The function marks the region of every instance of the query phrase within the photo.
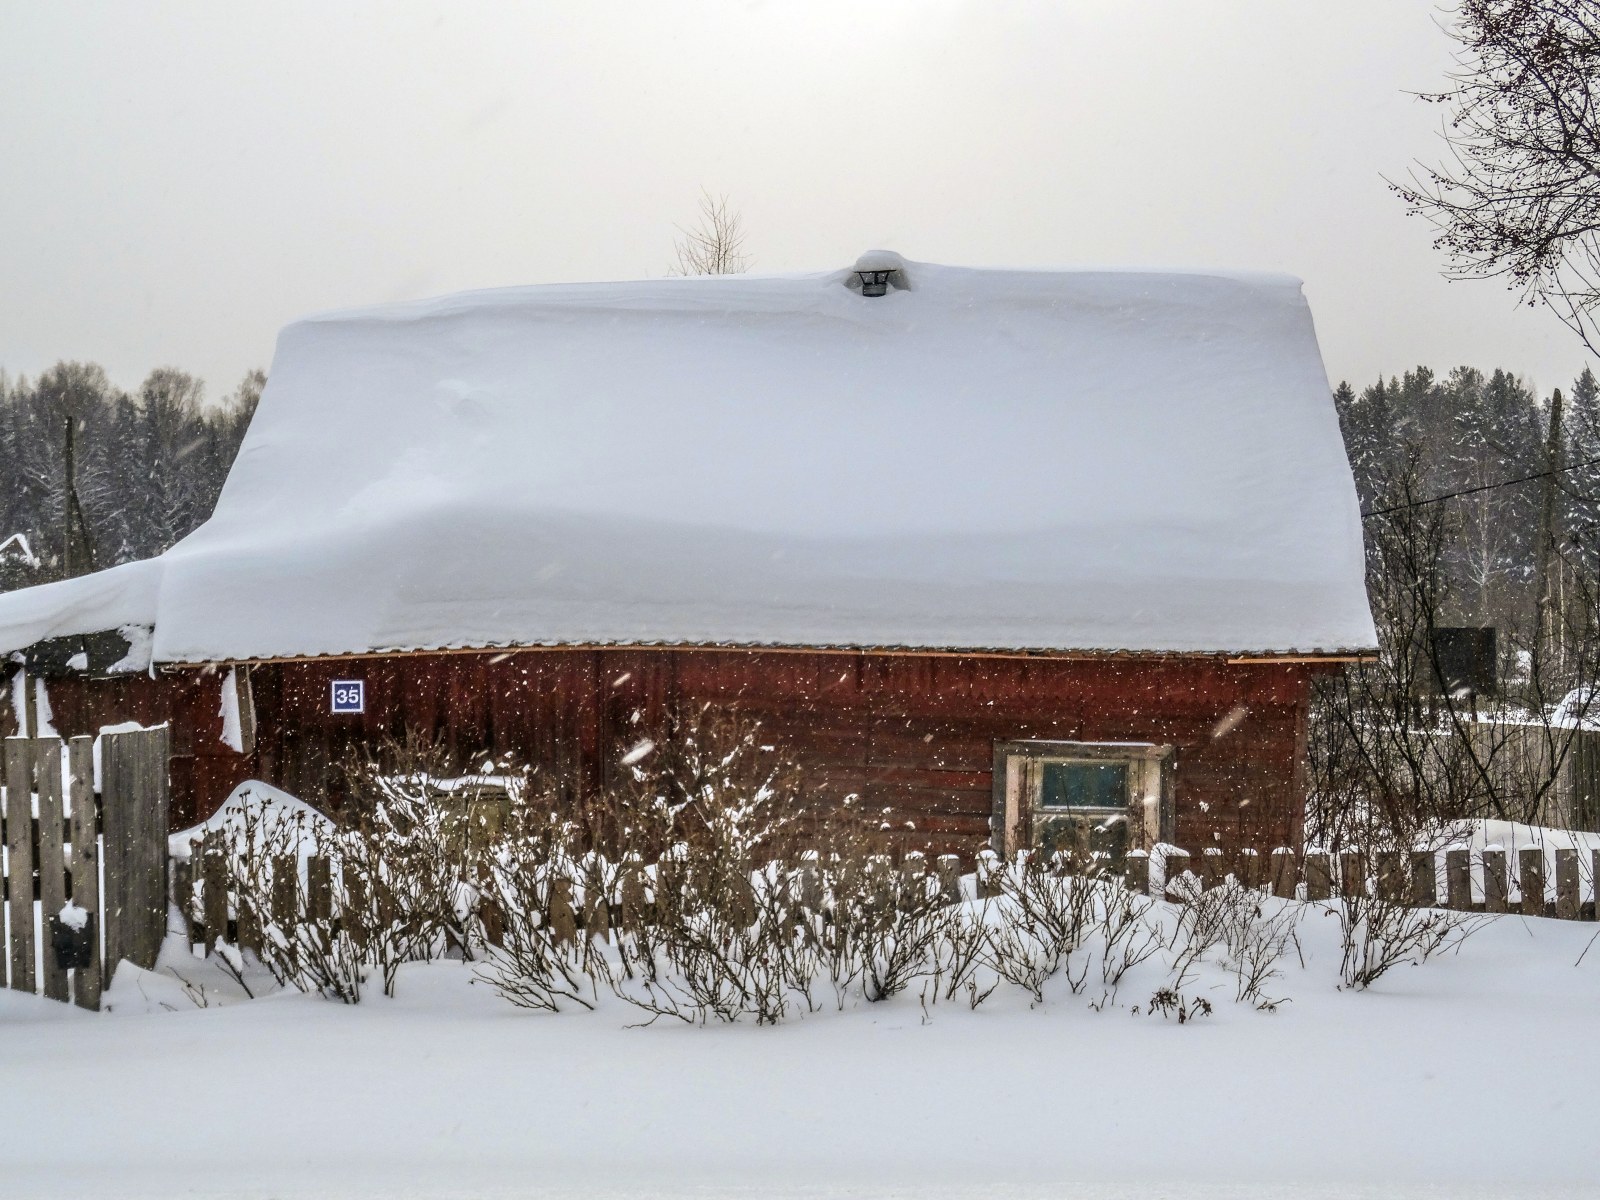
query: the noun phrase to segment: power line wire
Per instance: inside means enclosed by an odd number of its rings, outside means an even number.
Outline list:
[[[1377,510],[1364,510],[1360,513],[1363,519],[1382,516],[1437,503],[1464,496],[1516,485],[1593,465],[1600,464],[1600,456],[1572,464],[1555,471],[1547,470],[1521,477],[1478,486]]]

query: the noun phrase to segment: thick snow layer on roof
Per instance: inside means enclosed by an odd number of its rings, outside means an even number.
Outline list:
[[[52,637],[125,629],[138,652],[118,668],[140,671],[150,664],[143,653],[145,638],[133,630],[154,625],[164,560],[160,558],[121,565],[93,574],[0,595],[0,653],[14,651]]]
[[[1366,650],[1373,646],[1357,503],[1310,317],[1297,280],[1264,274],[983,271],[908,263],[909,289],[870,299],[844,286],[848,272],[782,277],[720,277],[502,290],[306,319],[283,331],[261,405],[211,520],[163,558],[153,652],[157,661],[231,659],[473,645],[647,643],[1269,653]],[[0,606],[0,634],[31,626]]]

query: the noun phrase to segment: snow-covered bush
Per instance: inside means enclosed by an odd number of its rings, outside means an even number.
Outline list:
[[[1340,924],[1342,954],[1341,975],[1344,986],[1364,990],[1394,967],[1406,963],[1420,965],[1436,954],[1457,946],[1478,928],[1483,918],[1442,909],[1413,907],[1405,898],[1394,893],[1394,885],[1383,878],[1374,860],[1361,871],[1362,886],[1341,891],[1334,904]]]
[[[612,990],[654,1018],[667,1016],[690,1022],[734,1021],[749,1014],[759,1023],[777,1023],[796,1005],[810,1011],[820,960],[817,942],[809,934],[800,910],[801,818],[804,807],[791,765],[760,739],[758,726],[703,711],[674,736],[662,739],[658,762],[635,765],[631,790],[614,803],[633,830],[647,831],[643,842],[666,846],[651,875],[651,922],[620,934],[618,951],[624,967]]]
[[[775,1023],[816,1009],[828,991],[839,1008],[916,992],[924,1009],[963,998],[975,1008],[1004,986],[1020,990],[1036,1005],[1053,993],[1081,995],[1097,967],[1102,989],[1096,1007],[1113,1005],[1125,977],[1159,956],[1167,992],[1180,996],[1203,969],[1232,973],[1237,1000],[1269,1009],[1275,1002],[1262,993],[1293,938],[1297,910],[1232,883],[1206,892],[1192,876],[1176,883],[1179,904],[1165,905],[1136,894],[1099,863],[1025,854],[1012,864],[990,861],[978,901],[953,899],[919,854],[899,852],[887,822],[852,805],[824,814],[811,812],[788,767],[752,726],[706,720],[678,737],[640,738],[650,751],[633,759],[627,783],[591,808],[550,799],[522,808],[517,826],[498,844],[484,890],[504,929],[479,973],[513,1003],[533,1008],[593,1007],[607,991],[656,1020]]]
[[[1293,942],[1299,911],[1296,906],[1281,906],[1271,918],[1266,915],[1265,897],[1230,877],[1222,886],[1204,890],[1195,876],[1187,874],[1174,887],[1181,902],[1168,944],[1174,955],[1172,988],[1178,992],[1190,982],[1197,965],[1209,956],[1225,965],[1238,979],[1237,1000],[1264,1003],[1261,987],[1277,974],[1275,965]]]
[[[279,983],[351,1003],[359,1001],[368,973],[377,972],[386,995],[393,995],[400,966],[454,952],[470,958],[484,943],[481,895],[488,845],[470,800],[487,791],[505,797],[508,779],[517,788],[525,777],[497,771],[492,789],[480,783],[488,774],[463,778],[449,771],[442,750],[426,739],[410,736],[347,756],[340,769],[342,803],[335,819],[261,784],[232,798],[206,826],[219,838],[241,937]]]
[[[367,973],[362,954],[342,922],[330,917],[317,918],[306,912],[307,866],[310,860],[337,861],[345,844],[342,834],[329,820],[299,804],[289,806],[265,788],[261,794],[243,794],[230,800],[218,821],[228,883],[236,901],[235,914],[241,941],[249,941],[252,953],[279,984],[349,1004],[359,1003]],[[222,958],[242,980],[243,960],[239,949],[218,938]]]
[[[1013,865],[995,874],[1006,916],[989,926],[985,960],[1000,978],[1028,990],[1036,1002],[1042,1001],[1044,983],[1066,967],[1066,979],[1074,995],[1082,990],[1087,977],[1087,961],[1074,975],[1070,961],[1095,925],[1098,895],[1089,877],[1068,878],[1068,862],[1060,855],[1050,857],[1024,852]]]
[[[476,776],[460,776],[425,742],[394,743],[348,763],[338,821],[306,810],[229,814],[226,821],[241,929],[257,930],[262,961],[283,984],[354,1003],[371,973],[392,996],[400,966],[445,955],[477,961],[477,975],[519,1007],[557,1012],[619,1001],[658,1021],[774,1024],[832,1003],[841,1008],[916,994],[924,1010],[962,1000],[974,1008],[1010,990],[1034,1005],[1084,993],[1098,973],[1096,1011],[1112,1007],[1130,975],[1179,1000],[1195,985],[1232,987],[1237,1002],[1270,1011],[1280,1002],[1265,993],[1296,937],[1301,904],[1271,899],[1231,878],[1209,889],[1187,872],[1164,883],[1169,903],[1134,893],[1105,863],[1025,853],[1009,864],[983,851],[975,875],[960,883],[899,843],[905,829],[852,803],[823,810],[811,802],[789,761],[751,724],[701,711],[672,729],[635,733],[617,752],[621,779],[602,794],[574,799],[571,789],[491,762]],[[1423,961],[1469,929],[1459,915],[1415,910],[1370,887],[1333,903],[1343,920],[1345,984],[1365,988],[1399,961]],[[289,905],[299,919],[281,921],[285,885],[298,897],[308,886],[325,902]],[[493,820],[472,815],[486,796]]]
[[[496,794],[503,795],[507,775],[492,764],[480,775],[459,777],[440,745],[410,733],[402,740],[388,739],[372,751],[350,753],[341,765],[343,824],[332,848],[339,888],[339,920],[382,976],[385,995],[393,995],[398,969],[407,962],[434,960],[452,949],[469,958],[482,940],[479,924],[481,867],[487,848],[471,801],[491,789],[477,781],[493,777]]]
[[[580,934],[569,894],[562,896],[568,862],[559,849],[531,839],[500,847],[492,864],[489,890],[500,916],[497,944],[480,969],[480,977],[494,986],[501,996],[520,1007],[557,1012],[573,1005],[592,1010],[598,998],[598,983],[610,980],[604,957],[595,953],[590,939]]]

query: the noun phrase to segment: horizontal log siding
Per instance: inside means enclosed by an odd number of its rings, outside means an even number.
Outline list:
[[[908,843],[967,853],[989,833],[993,743],[1023,738],[1174,743],[1177,837],[1183,845],[1294,845],[1299,836],[1303,716],[1313,664],[1230,664],[1218,659],[988,659],[977,657],[646,650],[544,650],[495,655],[412,655],[360,660],[264,664],[251,668],[259,731],[255,756],[236,755],[220,742],[219,673],[192,671],[111,683],[56,681],[50,688],[58,728],[69,737],[115,719],[174,722],[174,820],[185,824],[210,812],[240,780],[258,776],[312,800],[324,794],[333,764],[349,744],[412,727],[440,736],[460,752],[509,751],[585,788],[602,787],[635,730],[656,728],[674,704],[706,703],[755,717],[800,764],[817,796],[836,803],[851,794],[907,831]],[[328,712],[330,683],[342,677],[366,681],[366,714],[337,717]],[[1220,721],[1241,706],[1247,713],[1230,731],[1215,737]]]

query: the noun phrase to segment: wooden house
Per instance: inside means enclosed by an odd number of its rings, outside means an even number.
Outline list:
[[[1007,851],[1089,825],[1139,844],[1282,845],[1300,836],[1308,691],[1316,673],[1374,652],[1357,503],[1308,309],[1295,279],[1255,274],[980,270],[912,263],[878,253],[843,271],[510,289],[308,318],[281,335],[266,392],[211,520],[162,557],[0,597],[0,654],[9,655],[11,730],[48,721],[65,736],[122,721],[172,723],[174,820],[203,818],[243,780],[259,777],[314,801],[345,746],[412,727],[468,752],[510,753],[585,791],[604,787],[639,730],[702,707],[758,719],[823,799],[857,798],[923,845],[968,853],[988,839]]]

